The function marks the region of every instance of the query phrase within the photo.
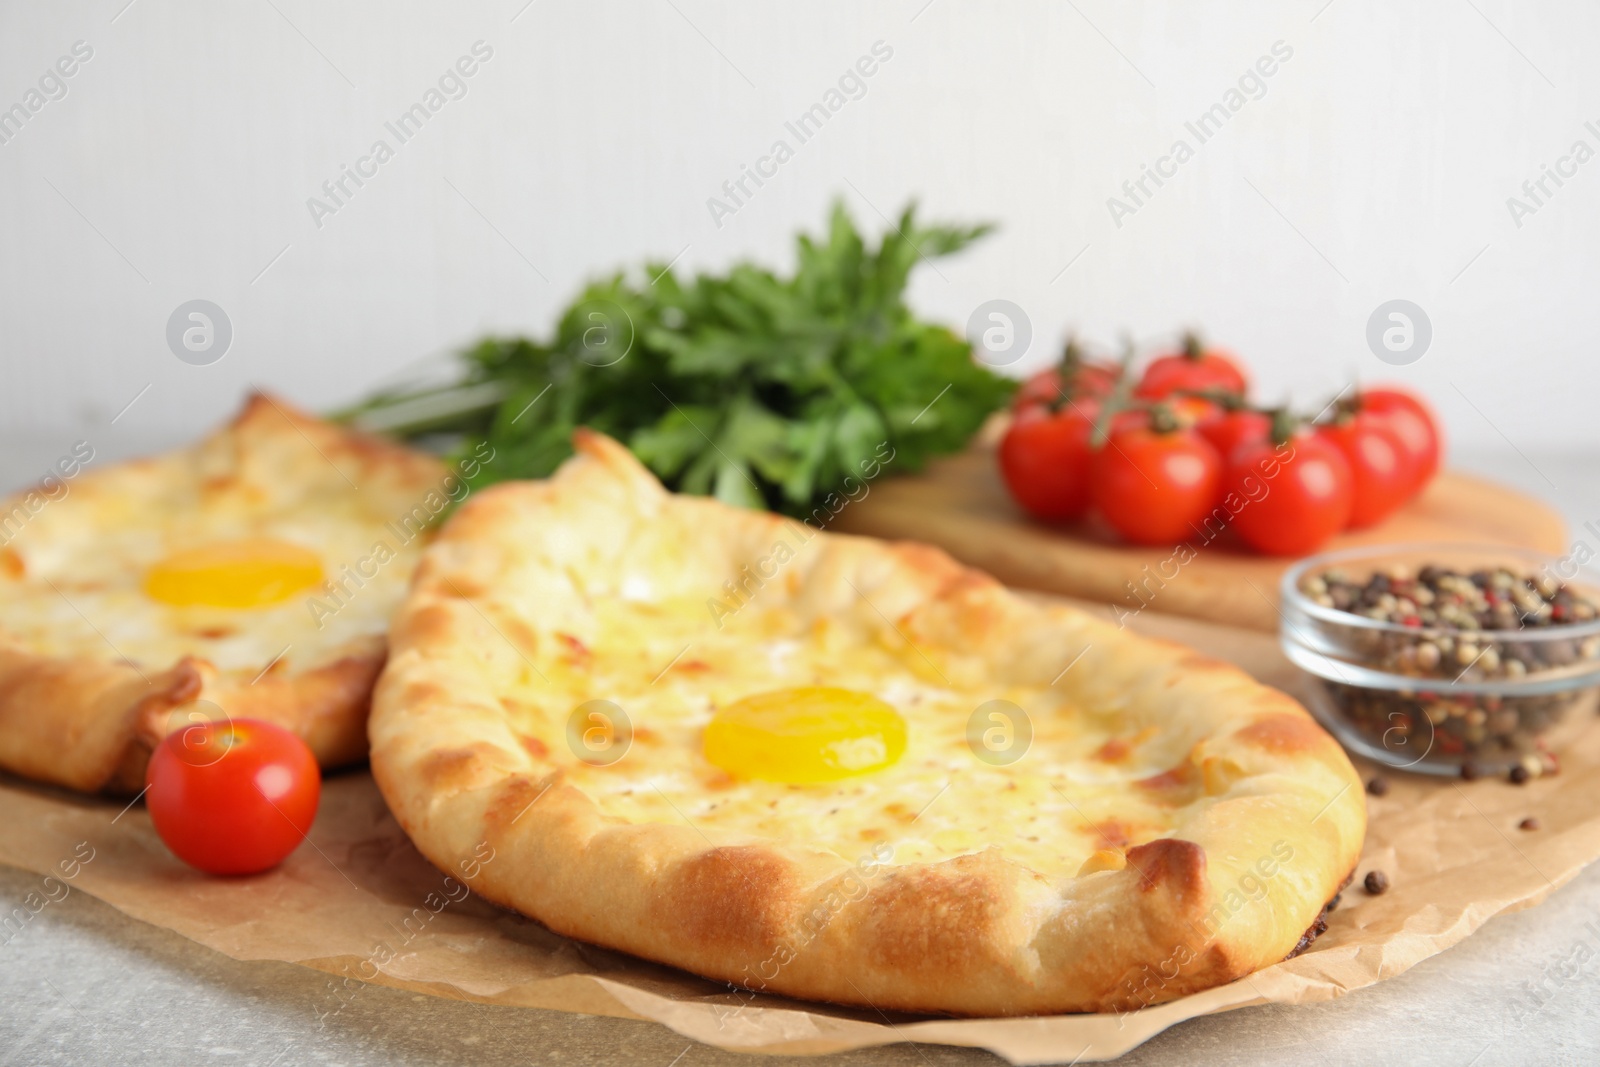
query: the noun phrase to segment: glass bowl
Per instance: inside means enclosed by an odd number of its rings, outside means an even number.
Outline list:
[[[1600,699],[1600,584],[1582,564],[1592,552],[1561,557],[1505,546],[1420,543],[1365,547],[1313,556],[1292,567],[1281,580],[1281,645],[1289,659],[1310,675],[1308,706],[1317,719],[1351,751],[1397,769],[1470,777],[1506,772],[1518,780],[1559,769],[1555,749],[1587,723]],[[1500,611],[1484,629],[1480,619],[1426,622],[1407,610],[1416,607],[1414,578],[1430,566],[1467,576],[1480,571],[1509,610],[1486,598],[1484,611]],[[1360,613],[1335,605],[1351,596],[1350,581],[1373,590],[1356,594],[1383,602]],[[1563,588],[1571,598],[1558,610],[1547,600]],[[1567,622],[1528,622],[1534,616],[1566,615]],[[1453,593],[1433,595],[1441,612]],[[1502,568],[1513,576],[1509,583],[1496,575]],[[1539,583],[1524,588],[1522,577]]]

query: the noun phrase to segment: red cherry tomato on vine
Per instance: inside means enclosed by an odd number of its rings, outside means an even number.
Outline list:
[[[1393,429],[1412,458],[1416,471],[1416,483],[1412,492],[1420,492],[1435,474],[1439,466],[1442,450],[1442,436],[1437,417],[1428,404],[1418,396],[1398,387],[1390,386],[1363,390],[1358,396],[1359,411],[1381,418]]]
[[[1061,398],[1063,391],[1061,376],[1058,367],[1049,367],[1035,373],[1022,382],[1012,400],[1012,411],[1018,411],[1037,405],[1050,405]]]
[[[1054,404],[1069,396],[1077,399],[1088,398],[1102,398],[1109,396],[1116,383],[1118,368],[1104,364],[1088,362],[1078,362],[1064,375],[1062,365],[1043,369],[1026,379],[1015,394],[1012,403],[1013,411],[1035,404]]]
[[[1162,432],[1147,425],[1114,425],[1106,445],[1096,452],[1091,471],[1091,495],[1094,505],[1125,540],[1143,544],[1172,544],[1196,536],[1198,524],[1216,505],[1222,470],[1221,461],[1213,447],[1190,428]]]
[[[1109,396],[1115,387],[1121,370],[1115,365],[1102,363],[1082,362],[1077,367],[1072,377],[1074,387],[1078,394],[1103,398]]]
[[[1412,455],[1406,449],[1397,433],[1381,418],[1365,412],[1359,412],[1353,416],[1317,429],[1318,435],[1339,449],[1349,464],[1352,473],[1353,501],[1348,523],[1351,528],[1362,528],[1376,524],[1389,516],[1410,498],[1417,483],[1417,469]]]
[[[998,455],[1002,476],[1011,494],[1024,509],[1040,519],[1056,521],[1079,517],[1089,505],[1090,440],[1099,408],[1097,401],[1087,399],[1069,404],[1056,411],[1038,404],[1020,410],[1000,443]]]
[[[1147,399],[1161,399],[1181,391],[1221,391],[1243,395],[1248,390],[1248,380],[1235,357],[1221,349],[1205,349],[1193,335],[1185,338],[1183,350],[1159,357],[1147,367],[1135,391],[1136,396]]]
[[[229,875],[254,873],[275,867],[304,839],[315,817],[320,797],[320,770],[308,746],[296,734],[268,722],[243,719],[192,725],[169,734],[153,751],[148,764],[146,802],[153,824],[162,839],[183,862],[209,873]]]
[[[1137,408],[1127,408],[1114,413],[1110,425],[1112,432],[1129,431],[1148,428],[1150,426],[1152,414],[1150,410]]]
[[[1230,460],[1225,481],[1225,500],[1238,499],[1231,526],[1250,547],[1267,554],[1293,556],[1312,552],[1347,525],[1353,501],[1352,474],[1343,454],[1332,443],[1312,433],[1298,433],[1280,445],[1265,437],[1239,445]]]
[[[1224,413],[1219,417],[1197,425],[1197,431],[1208,440],[1226,463],[1241,445],[1265,440],[1271,433],[1272,417],[1262,412],[1244,409]]]
[[[1172,413],[1180,426],[1192,427],[1203,432],[1203,428],[1219,420],[1225,413],[1223,407],[1214,401],[1200,396],[1185,395],[1169,397],[1164,402]]]

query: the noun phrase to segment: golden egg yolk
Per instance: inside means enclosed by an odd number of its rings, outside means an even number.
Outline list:
[[[711,763],[736,776],[789,784],[817,784],[874,772],[892,765],[903,756],[907,741],[906,722],[892,706],[870,694],[834,687],[799,687],[756,693],[718,710],[706,728],[703,743],[705,756]]]
[[[158,562],[145,574],[144,591],[153,599],[169,605],[246,609],[265,607],[281,602],[323,581],[324,573],[319,556],[305,547],[275,538],[255,537],[184,549]]]

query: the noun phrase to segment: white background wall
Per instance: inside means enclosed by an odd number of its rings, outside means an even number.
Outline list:
[[[79,39],[95,54],[0,152],[0,429],[102,427],[149,384],[118,428],[182,435],[218,420],[252,381],[314,406],[332,406],[486,331],[542,331],[584,278],[647,255],[704,268],[746,257],[787,264],[792,231],[819,225],[835,195],[875,230],[912,195],[935,217],[997,220],[1003,230],[967,255],[917,275],[913,301],[928,314],[961,325],[979,301],[1005,296],[1029,311],[1038,340],[1021,369],[1043,360],[1069,326],[1108,341],[1127,328],[1145,339],[1198,323],[1255,365],[1265,394],[1315,403],[1355,375],[1406,380],[1435,397],[1458,444],[1551,451],[1594,446],[1600,162],[1590,162],[1519,229],[1505,201],[1580,138],[1598,150],[1600,8],[1580,0],[1355,0],[1237,3],[732,3],[697,1],[477,3],[119,0],[51,4],[0,2],[0,108],[11,106]],[[881,39],[894,55],[825,129],[719,229],[705,203]],[[480,38],[494,57],[338,214],[315,226],[305,201],[388,132],[383,129]],[[1294,52],[1265,86],[1142,210],[1116,227],[1105,202],[1178,137],[1280,39]],[[1422,305],[1434,324],[1433,348],[1414,366],[1388,369],[1365,346],[1365,322],[1377,304],[1401,296]],[[177,304],[201,296],[224,307],[236,331],[231,351],[211,367],[182,364],[166,347],[165,322]]]

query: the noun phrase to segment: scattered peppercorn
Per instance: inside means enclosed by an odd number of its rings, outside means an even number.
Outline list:
[[[1527,767],[1519,763],[1510,769],[1508,776],[1511,783],[1517,785],[1524,785],[1529,781],[1531,776]]]
[[[1366,783],[1366,790],[1369,795],[1376,797],[1386,796],[1389,791],[1389,782],[1384,778],[1380,776],[1375,776]]]
[[[1473,781],[1481,777],[1481,771],[1477,764],[1469,760],[1461,764],[1459,773],[1461,778],[1466,781]]]
[[[1518,825],[1520,830],[1527,831],[1535,831],[1540,829],[1541,824],[1538,818],[1530,816],[1522,820]]]
[[[1369,895],[1382,895],[1389,887],[1389,878],[1382,870],[1374,870],[1367,873],[1364,880],[1364,887]]]

